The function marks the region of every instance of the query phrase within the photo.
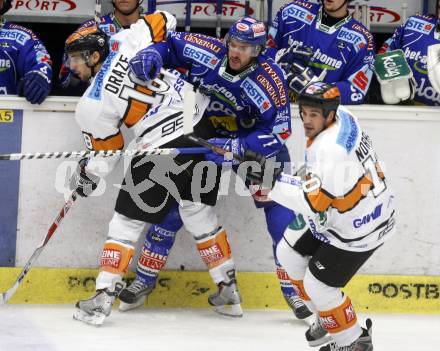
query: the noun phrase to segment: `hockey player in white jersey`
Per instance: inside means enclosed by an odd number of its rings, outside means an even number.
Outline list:
[[[371,335],[371,320],[367,319],[367,329],[361,328],[351,301],[341,290],[365,262],[394,232],[394,196],[381,169],[370,138],[361,128],[357,120],[350,111],[340,105],[340,94],[337,86],[319,82],[310,84],[299,96],[299,107],[307,141],[305,160],[305,174],[301,177],[282,174],[277,180],[268,197],[301,214],[287,229],[277,248],[277,253],[280,261],[293,281],[300,296],[311,310],[317,313],[317,320],[305,333],[310,346],[319,346],[330,341],[328,345],[321,347],[319,351],[373,351]]]
[[[148,83],[138,80],[130,74],[128,63],[140,49],[145,48],[152,43],[164,40],[167,32],[174,29],[176,21],[169,13],[159,11],[141,19],[129,29],[113,36],[108,44],[108,37],[96,27],[82,28],[70,36],[65,43],[71,69],[83,80],[92,79],[90,85],[78,103],[75,116],[83,134],[86,146],[95,150],[112,150],[124,148],[124,141],[120,128],[122,124],[133,130],[139,144],[149,148],[194,146],[183,138],[183,95],[187,83],[174,71],[161,71],[158,77]],[[147,156],[135,157],[128,168],[116,202],[115,213],[109,224],[108,234],[101,257],[100,272],[96,280],[96,296],[77,302],[74,318],[92,324],[101,324],[110,313],[114,301],[124,286],[122,279],[133,256],[134,245],[147,223],[160,223],[176,202],[174,188],[182,201],[181,214],[183,221],[199,232],[220,231],[213,208],[217,199],[218,183],[209,191],[198,194],[192,193],[192,173],[198,162],[204,160],[204,154],[179,155],[175,157]],[[113,170],[119,158],[81,159],[71,183],[71,188],[76,190],[78,194],[85,197],[95,190],[100,179]],[[209,99],[197,93],[195,113],[193,119],[194,125],[200,120]],[[231,268],[235,272],[227,241],[222,248],[223,265],[218,269]],[[146,74],[156,75],[154,64]],[[201,182],[206,183],[208,175],[203,174]],[[197,195],[198,204],[194,204],[192,195]],[[106,162],[105,171],[97,163]],[[142,191],[136,189],[143,184]],[[240,298],[236,290],[238,305]]]

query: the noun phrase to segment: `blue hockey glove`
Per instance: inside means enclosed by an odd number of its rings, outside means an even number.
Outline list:
[[[40,71],[28,71],[19,83],[18,88],[18,96],[24,96],[31,104],[41,104],[45,99],[49,93],[51,89],[51,82],[49,78]]]
[[[85,167],[87,164],[88,159],[83,157],[78,163],[77,169],[70,179],[70,190],[76,190],[77,194],[82,197],[86,197],[90,195],[97,187],[100,181],[100,177],[91,173],[86,172]]]
[[[149,47],[140,51],[131,59],[129,63],[131,71],[141,80],[148,81],[154,79],[159,74],[160,70],[163,65],[162,57],[158,51],[153,48]]]
[[[311,47],[301,45],[297,44],[298,45],[293,45],[289,47],[278,50],[275,57],[275,61],[284,69],[286,73],[290,71],[290,68],[293,63],[299,63],[303,65],[306,65],[313,54],[313,51]]]
[[[243,147],[240,138],[230,139],[232,138],[213,138],[208,140],[212,144],[221,148],[227,151],[232,152],[239,155],[243,155]],[[220,155],[212,151],[205,154],[205,158],[207,161],[211,161],[220,166],[223,162],[232,162],[233,165],[238,165],[239,161],[232,159],[231,160],[227,159],[222,155]]]

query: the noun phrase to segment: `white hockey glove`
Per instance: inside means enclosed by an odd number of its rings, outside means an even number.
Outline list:
[[[376,76],[380,84],[381,90],[381,96],[385,104],[395,104],[413,99],[416,91],[416,84],[413,77],[413,73],[407,62],[403,51],[399,49],[380,54],[376,56],[374,66]]]
[[[436,44],[428,46],[427,63],[427,67],[429,80],[434,89],[440,94],[440,44]]]

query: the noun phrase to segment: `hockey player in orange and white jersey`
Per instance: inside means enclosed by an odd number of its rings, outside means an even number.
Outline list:
[[[87,148],[97,150],[112,150],[124,148],[124,141],[120,128],[122,124],[133,130],[139,144],[149,148],[194,146],[183,138],[183,93],[188,83],[181,79],[176,71],[161,71],[158,77],[147,83],[132,76],[128,64],[138,51],[164,39],[167,32],[175,28],[176,19],[166,12],[158,12],[145,16],[130,28],[111,37],[110,42],[105,34],[96,27],[81,28],[67,39],[65,50],[68,56],[70,68],[84,81],[92,79],[91,83],[77,105],[75,117],[81,129]],[[157,156],[142,156],[133,158],[117,198],[114,215],[109,224],[108,236],[102,252],[100,272],[96,280],[96,296],[77,302],[74,318],[92,324],[101,324],[110,313],[114,301],[124,286],[122,279],[132,258],[135,244],[147,223],[160,223],[175,205],[177,196],[181,201],[180,214],[185,225],[197,233],[218,233],[219,240],[216,244],[221,250],[214,274],[229,274],[235,270],[225,232],[219,226],[213,208],[217,199],[218,183],[218,171],[214,180],[207,178],[212,172],[202,174],[201,185],[211,181],[216,184],[210,189],[193,194],[192,174],[198,162],[204,160],[204,154],[187,155],[178,155],[174,158]],[[76,190],[78,194],[85,197],[95,190],[100,179],[113,170],[119,158],[84,159],[79,162],[78,169],[71,182],[71,188]],[[195,125],[200,119],[210,99],[197,93],[195,113],[193,119]],[[145,73],[156,76],[156,66],[152,64]],[[234,289],[238,307],[241,311],[239,291]],[[98,166],[105,161],[105,167]],[[197,132],[203,134],[204,128]]]
[[[357,120],[350,111],[340,105],[340,94],[337,86],[317,81],[309,85],[299,96],[299,106],[306,137],[308,137],[305,159],[305,172],[302,177],[281,174],[269,195],[271,199],[301,214],[290,224],[277,248],[278,258],[292,279],[298,293],[310,309],[317,313],[317,319],[305,334],[310,346],[318,346],[330,341],[328,345],[321,347],[319,351],[373,351],[371,336],[371,320],[367,319],[367,330],[360,327],[351,300],[341,290],[370,256],[391,236],[394,230],[394,196],[381,169],[370,138],[361,128]]]

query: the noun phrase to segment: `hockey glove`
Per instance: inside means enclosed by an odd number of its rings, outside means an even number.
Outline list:
[[[76,190],[77,194],[82,197],[86,197],[90,195],[97,187],[100,181],[100,177],[91,173],[86,172],[85,168],[87,164],[88,160],[87,158],[82,158],[78,163],[77,169],[71,178],[70,183],[70,190]]]
[[[232,152],[241,156],[243,155],[243,146],[240,138],[230,139],[232,138],[213,138],[208,140],[212,144],[225,150],[229,152]],[[211,161],[220,166],[223,162],[232,162],[233,165],[238,165],[239,161],[232,159],[226,159],[225,156],[219,154],[213,151],[211,151],[205,154],[205,158],[207,161]]]
[[[304,90],[306,86],[312,82],[315,82],[321,80],[320,77],[316,76],[313,70],[310,68],[295,62],[291,65],[290,70],[286,77],[288,83],[289,89],[293,91],[298,94],[299,94]]]
[[[41,104],[45,99],[48,95],[51,89],[51,82],[49,78],[40,71],[35,70],[27,72],[19,83],[18,88],[18,96],[24,96],[31,104]]]
[[[158,51],[153,48],[149,47],[140,51],[131,59],[129,63],[131,71],[140,79],[146,81],[153,80],[159,74],[160,70],[163,65],[162,57]]]
[[[276,54],[275,59],[276,63],[278,63],[285,71],[287,74],[291,69],[291,65],[296,62],[301,64],[305,66],[314,53],[311,47],[301,45],[297,44],[298,45],[293,45],[287,48],[280,49]]]
[[[268,189],[272,189],[276,181],[281,174],[282,170],[281,163],[277,163],[272,159],[268,159],[263,155],[247,149],[244,153],[244,162],[249,161],[253,161],[258,163],[260,167],[259,171],[253,169],[248,172],[246,177],[250,180],[252,184],[260,184],[262,188]]]

